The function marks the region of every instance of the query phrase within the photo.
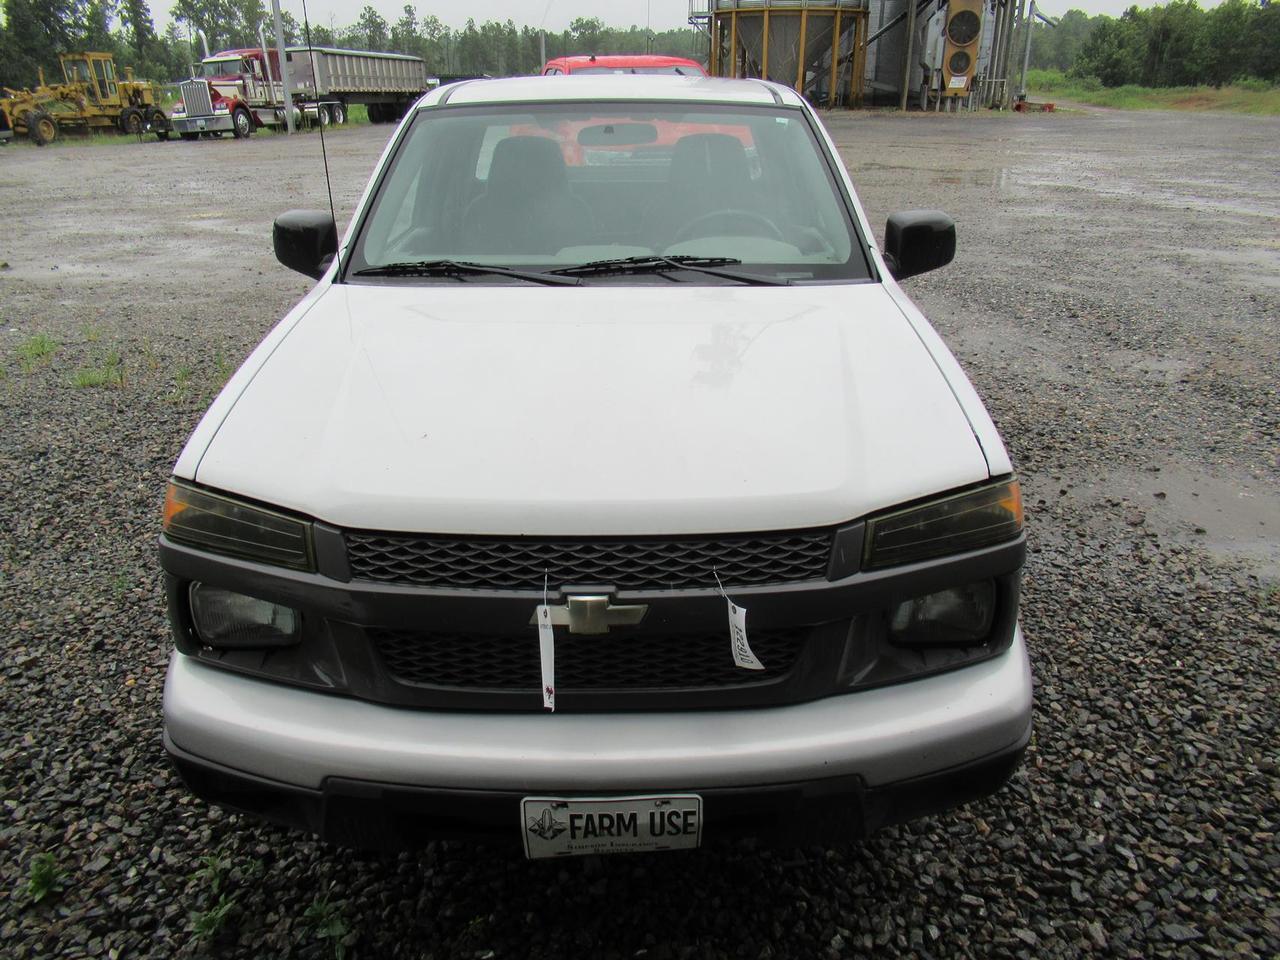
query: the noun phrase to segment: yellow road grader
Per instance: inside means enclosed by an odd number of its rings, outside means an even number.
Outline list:
[[[167,139],[170,127],[167,117],[158,104],[155,89],[150,82],[134,80],[131,68],[126,68],[124,79],[118,79],[112,54],[98,52],[65,53],[59,56],[63,77],[63,83],[46,84],[41,69],[39,85],[33,90],[4,89],[0,101],[0,137],[6,132],[25,137],[40,146],[50,143],[67,130],[91,131],[114,129],[133,135],[153,131],[159,139]]]

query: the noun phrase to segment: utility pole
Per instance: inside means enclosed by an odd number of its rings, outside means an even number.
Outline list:
[[[539,69],[541,72],[541,67],[546,64],[547,60],[546,49],[546,34],[545,29],[540,29],[539,33],[540,47],[540,62]]]
[[[1020,80],[1020,86],[1019,99],[1025,101],[1027,93],[1027,74],[1029,67],[1032,37],[1032,29],[1037,16],[1035,0],[1030,0],[1029,15],[1025,21],[1026,33],[1026,38],[1024,58]]]
[[[287,133],[291,135],[295,132],[293,102],[291,92],[289,71],[285,47],[281,12],[279,0],[272,0],[275,41],[277,46],[282,87]],[[264,56],[269,59],[269,51],[264,51]]]
[[[907,0],[907,11],[906,32],[900,104],[900,110],[905,112],[908,103],[910,82],[913,71],[913,65],[914,45],[916,29],[916,9],[918,0]]]

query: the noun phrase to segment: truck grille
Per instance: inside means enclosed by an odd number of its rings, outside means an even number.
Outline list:
[[[188,80],[180,84],[180,95],[188,117],[207,117],[213,114],[211,98],[207,82],[200,80]]]
[[[727,629],[704,633],[653,636],[617,634],[583,637],[565,634],[556,636],[556,693],[610,690],[689,690],[712,687],[745,686],[775,681],[790,672],[799,657],[807,629],[752,631],[751,648],[766,670],[748,671],[734,666]],[[536,631],[531,627],[528,635],[505,637],[463,634],[372,630],[368,632],[389,673],[401,683],[455,688],[537,693],[541,683],[539,647]]]
[[[570,540],[507,539],[463,539],[368,532],[347,532],[346,539],[351,569],[355,579],[426,586],[484,589],[541,590],[545,580],[554,588],[564,585],[610,585],[623,589],[674,589],[715,587],[717,572],[723,585],[755,585],[824,579],[833,542],[830,530],[701,539],[592,539]]]

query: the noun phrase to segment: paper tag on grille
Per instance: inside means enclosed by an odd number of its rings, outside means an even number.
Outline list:
[[[765,670],[764,666],[753,653],[748,642],[746,626],[746,609],[738,606],[726,597],[732,652],[735,663],[739,668],[754,670]]]
[[[544,709],[555,712],[555,689],[554,634],[551,618],[551,610],[549,605],[541,604],[536,610],[540,649],[542,695]]]

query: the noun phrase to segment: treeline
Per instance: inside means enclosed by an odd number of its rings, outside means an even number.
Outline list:
[[[1280,84],[1280,3],[1255,0],[1226,0],[1214,9],[1204,10],[1193,0],[1172,0],[1167,4],[1141,9],[1134,5],[1117,18],[1102,15],[1091,17],[1078,10],[1069,10],[1053,29],[1037,21],[1032,28],[1032,68],[1060,70],[1080,80],[1093,79],[1107,88],[1131,84],[1152,87],[1208,85],[1220,86],[1248,78]],[[1014,48],[1022,56],[1025,33]]]
[[[263,0],[176,0],[170,11],[172,19],[163,32],[157,32],[147,0],[2,0],[4,23],[0,27],[0,86],[24,87],[36,84],[39,67],[43,67],[47,80],[61,79],[57,54],[77,50],[100,50],[113,53],[119,68],[132,67],[138,76],[164,82],[187,77],[203,55],[200,33],[207,39],[210,51],[258,45],[258,28],[273,43],[273,21]],[[450,28],[434,15],[420,15],[416,7],[406,3],[401,16],[392,23],[366,5],[354,23],[342,28],[333,23],[310,23],[311,41],[317,45],[398,52],[420,56],[434,73],[504,75],[537,73],[542,64],[540,31],[511,21],[478,23],[469,19],[463,28]],[[599,53],[650,52],[704,58],[705,44],[691,28],[653,33],[641,27],[613,28],[594,18],[579,18],[566,30],[545,35],[546,56]],[[304,26],[286,11],[282,16],[286,45],[304,44]]]

